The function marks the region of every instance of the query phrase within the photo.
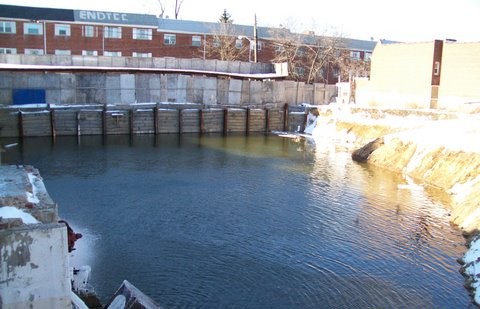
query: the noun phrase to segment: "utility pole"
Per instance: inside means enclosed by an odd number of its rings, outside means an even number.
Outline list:
[[[254,16],[254,49],[254,61],[256,64],[257,60],[258,45],[257,40],[257,18],[255,13]]]

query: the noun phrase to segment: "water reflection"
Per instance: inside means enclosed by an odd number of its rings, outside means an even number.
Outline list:
[[[463,254],[463,239],[460,233],[448,224],[447,212],[424,191],[400,189],[398,185],[404,182],[397,175],[353,163],[348,153],[339,151],[332,145],[315,145],[272,136],[229,136],[167,135],[121,136],[71,138],[58,136],[55,144],[42,139],[25,139],[21,147],[6,154],[5,159],[11,163],[32,164],[38,168],[53,199],[59,203],[60,213],[78,230],[84,232],[85,243],[78,245],[77,260],[85,260],[93,267],[92,283],[104,301],[126,279],[167,308],[427,308],[459,308],[471,305],[455,260]],[[88,256],[80,256],[80,249],[91,252]]]

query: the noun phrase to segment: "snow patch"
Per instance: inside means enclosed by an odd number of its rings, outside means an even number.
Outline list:
[[[32,186],[32,193],[28,192],[26,192],[27,198],[28,201],[35,204],[38,204],[40,201],[37,194],[38,194],[39,191],[37,186],[36,185],[37,182],[42,180],[38,176],[32,173],[28,173],[28,178]]]
[[[2,206],[4,207],[0,207],[0,216],[1,218],[10,219],[18,218],[22,220],[24,224],[36,224],[40,222],[31,215],[31,214],[24,212],[24,211],[13,206]]]

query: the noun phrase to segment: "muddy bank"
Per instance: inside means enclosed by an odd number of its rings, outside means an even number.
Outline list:
[[[334,133],[337,140],[342,147],[348,147],[356,161],[370,164],[399,173],[409,182],[424,186],[426,190],[434,190],[443,193],[442,197],[451,207],[451,222],[461,228],[468,235],[480,229],[480,168],[480,146],[478,142],[480,135],[480,113],[458,113],[437,111],[365,109],[348,106],[329,106],[320,108],[316,131],[318,135],[324,132]]]

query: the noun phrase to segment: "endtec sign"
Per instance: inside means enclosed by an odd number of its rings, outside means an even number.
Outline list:
[[[157,27],[158,25],[158,19],[153,15],[149,15],[125,13],[97,11],[79,10],[74,10],[74,18],[76,22],[98,23],[109,24],[116,24],[139,25],[145,25]]]
[[[79,11],[79,17],[81,20],[99,22],[124,22],[124,23],[128,22],[128,18],[126,13],[101,12],[99,11]]]

